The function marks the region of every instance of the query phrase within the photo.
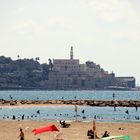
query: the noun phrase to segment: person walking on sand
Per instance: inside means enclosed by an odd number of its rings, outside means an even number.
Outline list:
[[[20,128],[20,133],[18,137],[19,138],[21,139],[19,140],[24,140],[24,131],[23,133],[22,128]]]

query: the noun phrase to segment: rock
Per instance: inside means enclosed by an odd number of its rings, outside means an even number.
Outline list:
[[[55,102],[58,104],[63,104],[63,102],[59,100]]]
[[[15,105],[18,104],[14,101],[10,101],[10,105]]]

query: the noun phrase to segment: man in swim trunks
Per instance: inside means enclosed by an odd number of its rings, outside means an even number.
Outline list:
[[[19,138],[21,139],[19,140],[24,140],[24,131],[23,133],[22,128],[20,128],[20,133],[18,137]]]

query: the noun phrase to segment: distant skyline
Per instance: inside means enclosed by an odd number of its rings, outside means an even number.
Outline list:
[[[48,58],[54,59],[69,58],[70,47],[73,46],[75,59],[80,59],[80,63],[84,63],[89,60],[94,62],[99,65],[105,70],[112,72],[112,71],[118,76],[134,76],[136,79],[136,83],[140,85],[140,66],[139,62],[140,58],[140,7],[140,0],[38,0],[0,0],[0,56],[4,55],[13,59],[17,59],[17,54],[22,58],[31,58],[40,57],[40,63],[48,62]]]

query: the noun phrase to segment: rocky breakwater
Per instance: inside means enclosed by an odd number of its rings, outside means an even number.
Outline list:
[[[8,100],[0,99],[0,104],[1,106],[6,105],[12,105],[10,106],[19,105],[28,105],[26,104],[37,105],[46,104],[46,105],[50,104],[54,104],[55,106],[55,104],[70,105],[82,105],[97,106],[102,106],[100,107],[106,106],[125,107],[140,107],[140,101],[132,100],[126,101],[128,100],[112,100],[108,101],[98,100]]]

